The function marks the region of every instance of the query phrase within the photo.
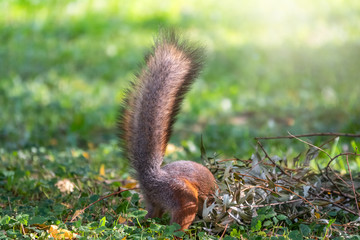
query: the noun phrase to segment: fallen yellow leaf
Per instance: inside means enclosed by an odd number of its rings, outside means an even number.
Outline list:
[[[105,168],[104,164],[101,164],[99,172],[100,177],[101,176],[105,176]]]
[[[90,159],[88,158],[90,157],[88,152],[83,152],[82,154],[86,159]]]
[[[97,178],[99,181],[103,181],[105,179],[101,176],[105,176],[105,168],[104,164],[101,164],[99,171],[99,176],[97,176]]]
[[[69,231],[65,229],[57,228],[59,227],[55,225],[51,225],[48,231],[51,234],[49,235],[55,239],[73,239],[79,236],[79,235],[76,234]]]
[[[124,185],[123,184],[123,188],[133,188],[137,186],[137,182],[129,182]]]
[[[138,183],[137,180],[133,179],[132,177],[128,176],[126,180],[125,181],[125,182],[122,187],[125,188],[132,188],[136,187]]]

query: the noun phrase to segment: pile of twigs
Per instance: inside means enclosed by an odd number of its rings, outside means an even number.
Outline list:
[[[322,133],[321,134],[293,135],[269,138],[256,138],[257,150],[249,160],[233,159],[220,160],[215,158],[207,158],[207,163],[218,180],[219,189],[215,198],[215,202],[203,210],[204,222],[213,233],[222,231],[232,224],[248,225],[258,214],[259,209],[271,206],[277,214],[282,214],[292,221],[301,221],[307,223],[328,223],[330,218],[328,212],[340,210],[358,216],[357,221],[349,221],[338,228],[360,229],[360,212],[359,208],[360,194],[360,175],[352,173],[351,169],[359,169],[360,159],[359,149],[353,144],[352,152],[348,150],[341,153],[332,151],[331,148],[340,137],[360,137],[360,135],[348,134]],[[297,139],[305,144],[307,151],[290,160],[285,157],[272,156],[266,151],[263,143],[268,139]],[[325,136],[329,138],[322,144],[317,146],[303,139],[303,137]],[[332,169],[333,163],[340,161],[344,164],[342,171]],[[320,164],[315,164],[318,169],[310,167],[312,161],[325,163],[322,168]],[[351,163],[354,167],[350,168]]]

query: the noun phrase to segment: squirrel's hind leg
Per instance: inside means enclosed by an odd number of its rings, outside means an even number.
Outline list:
[[[194,220],[197,213],[197,204],[193,202],[189,202],[184,208],[176,210],[173,210],[171,213],[171,224],[174,223],[178,223],[181,227],[181,231],[188,228]]]
[[[175,198],[177,199],[178,203],[178,204],[177,208],[171,210],[171,223],[178,223],[181,227],[180,231],[181,230],[187,229],[193,221],[198,211],[198,190],[186,179],[182,179],[185,184],[186,188],[178,189],[175,193]]]

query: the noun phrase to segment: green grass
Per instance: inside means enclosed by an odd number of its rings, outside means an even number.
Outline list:
[[[132,79],[160,26],[174,26],[194,41],[202,43],[207,48],[207,62],[203,72],[187,96],[170,142],[186,150],[167,156],[171,160],[178,158],[200,160],[200,139],[202,135],[208,153],[216,152],[222,158],[235,156],[242,159],[248,159],[254,151],[254,136],[272,136],[313,132],[337,132],[360,133],[359,107],[360,77],[360,28],[360,5],[359,1],[274,1],[176,1],[56,0],[13,0],[0,2],[0,145],[1,189],[0,215],[14,215],[22,213],[37,216],[33,207],[23,211],[22,205],[35,206],[62,194],[52,191],[54,182],[63,178],[81,178],[77,183],[84,198],[92,194],[101,195],[105,193],[100,182],[96,180],[101,164],[105,164],[107,178],[120,180],[128,176],[129,168],[116,144],[117,139],[116,120],[124,90]],[[294,156],[305,148],[297,141],[271,141],[268,146],[273,154]],[[71,196],[61,196],[55,205],[68,201],[72,203]],[[70,151],[90,153],[89,159],[76,155],[72,155]],[[47,221],[64,220],[64,215],[56,215]],[[20,207],[9,206],[7,195]],[[90,222],[101,218],[101,213],[96,217],[85,221]],[[320,142],[324,139],[314,138],[312,142]],[[114,190],[117,186],[109,186],[108,190]],[[50,216],[46,210],[41,216]]]
[[[144,52],[148,49],[159,26],[177,26],[195,41],[201,41],[208,48],[208,58],[205,70],[186,99],[173,139],[178,145],[181,139],[191,139],[198,142],[200,134],[204,135],[205,142],[209,142],[212,150],[232,155],[241,141],[257,135],[277,135],[318,131],[339,131],[358,132],[359,126],[358,89],[360,59],[357,55],[359,45],[356,37],[360,35],[355,23],[359,20],[356,10],[360,8],[358,3],[342,5],[335,1],[329,4],[304,2],[298,4],[298,8],[293,9],[285,4],[288,13],[282,13],[279,21],[263,7],[259,10],[249,3],[242,5],[235,2],[220,5],[214,2],[197,6],[190,2],[160,3],[158,8],[148,8],[146,2],[119,3],[115,1],[109,1],[105,4],[98,1],[13,1],[2,2],[0,64],[1,79],[0,84],[2,113],[1,124],[1,143],[6,148],[13,148],[35,146],[48,146],[52,138],[56,138],[60,146],[84,146],[86,142],[100,143],[114,138],[117,112],[123,90],[136,72]],[[238,149],[245,152],[248,146]],[[274,6],[275,13],[282,12]],[[220,138],[223,145],[215,143]]]

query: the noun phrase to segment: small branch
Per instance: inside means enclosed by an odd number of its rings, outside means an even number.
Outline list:
[[[331,157],[326,151],[321,148],[314,145],[306,141],[302,140],[298,137],[294,135],[293,135],[289,132],[288,132],[290,136],[291,136],[296,139],[310,146],[323,152],[331,159]]]
[[[220,240],[222,240],[225,233],[227,229],[228,225],[229,224],[226,224],[225,228],[220,238]]]
[[[338,136],[335,136],[326,141],[322,144],[320,145],[320,149],[321,148],[327,144],[335,140]]]
[[[339,195],[344,195],[342,196],[346,197],[350,199],[353,199],[354,197],[354,196],[344,193],[340,193],[340,192],[335,190],[322,187],[321,186],[321,190],[327,192],[328,192]]]
[[[280,166],[274,161],[273,161],[264,148],[260,141],[257,140],[257,143],[260,147],[264,153],[266,158],[268,158],[281,172],[289,177],[291,177],[290,175],[281,168],[281,166]],[[259,163],[257,165],[261,163],[261,161],[259,161]],[[252,166],[252,170],[254,167],[256,166]],[[249,169],[248,173],[250,171]]]
[[[359,156],[359,154],[353,153],[347,152],[349,153],[341,153],[339,154],[334,157],[330,157],[330,160],[327,165],[325,169],[325,174],[329,181],[332,183],[342,196],[346,196],[340,189],[337,185],[331,178],[329,175],[329,173],[328,169],[330,169],[330,164],[336,159],[341,156],[349,156],[347,155]],[[356,198],[356,194],[354,197]],[[337,176],[336,173],[335,175]],[[341,178],[340,180],[342,180]]]
[[[331,159],[328,163],[325,169],[325,174],[327,178],[333,185],[338,191],[343,197],[344,195],[344,194],[338,186],[331,178],[329,175],[329,169],[331,169],[330,167],[330,163],[339,156],[335,156],[337,157],[331,158]]]
[[[262,140],[279,139],[289,139],[307,137],[324,136],[332,136],[341,137],[339,136],[346,137],[351,137],[356,138],[360,137],[360,134],[339,133],[308,133],[310,134],[292,135],[286,136],[268,137],[256,137],[253,139],[258,140]]]
[[[355,189],[354,182],[352,176],[351,170],[349,166],[349,161],[348,157],[349,159],[348,155],[346,155],[346,159],[349,173],[351,182],[352,184],[352,189],[354,193],[355,201],[357,207],[358,215],[360,218],[360,213],[359,204],[357,198],[357,194]]]
[[[357,215],[357,213],[353,211],[352,210],[345,207],[344,206],[331,201],[329,199],[318,197],[320,198],[313,199],[316,200],[316,199],[328,202],[334,205],[335,206],[355,215]]]

